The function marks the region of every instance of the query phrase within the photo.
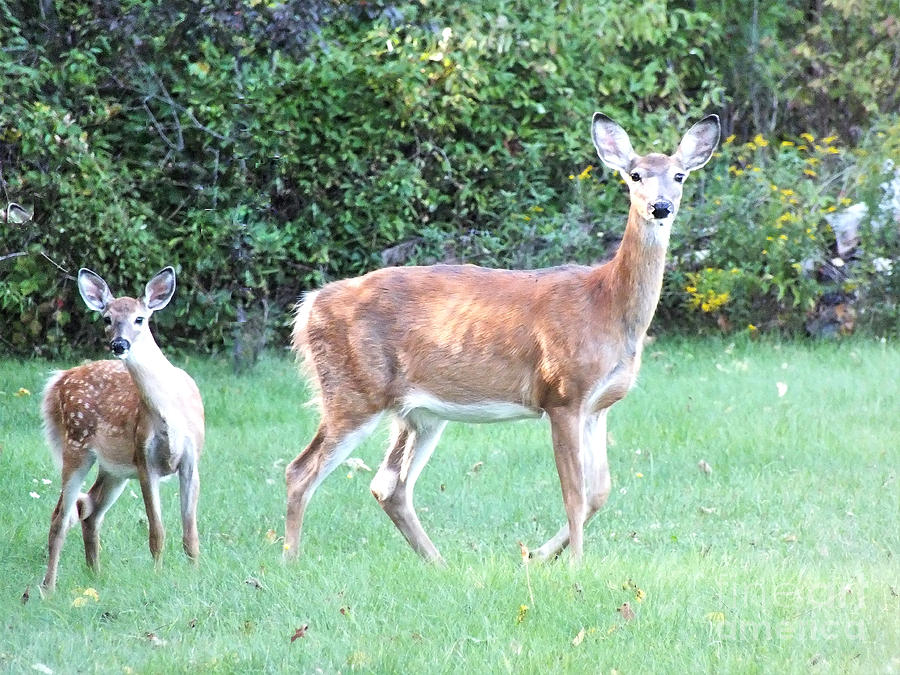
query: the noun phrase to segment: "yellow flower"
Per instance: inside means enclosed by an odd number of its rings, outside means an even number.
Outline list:
[[[752,141],[745,144],[745,148],[751,151],[755,150],[758,146]]]
[[[789,140],[785,140],[780,143],[781,147],[789,147],[796,146],[794,142]]]
[[[839,138],[835,135],[832,135],[825,138],[821,139],[822,143],[826,144],[827,145],[832,143]]]
[[[807,132],[803,132],[805,133],[800,134],[800,138],[804,139],[805,140],[809,143],[813,143],[815,141],[815,137],[809,133]]]
[[[735,134],[732,134],[725,139],[723,144],[728,145],[726,144],[730,144],[735,140],[736,136]]]
[[[757,146],[761,147],[765,147],[768,145],[768,141],[760,134],[758,134],[754,137],[753,141]]]
[[[590,175],[591,170],[593,169],[593,165],[588,165],[578,176],[579,181],[587,179]]]
[[[748,331],[752,332],[758,330],[756,326],[753,324],[751,323],[747,325]]]
[[[804,169],[803,173],[808,176],[812,177],[816,177],[817,175],[815,171],[811,169]]]
[[[644,474],[640,472],[636,472],[635,475],[638,478],[643,478],[644,476]]]
[[[767,236],[766,239],[768,241],[772,241],[775,239],[771,236]]]
[[[685,288],[686,292],[690,293],[691,294],[695,293],[698,289],[694,286],[686,286]]]
[[[575,177],[574,174],[569,174],[568,179],[570,180],[574,180]]]
[[[844,197],[840,199],[840,204],[845,206],[850,204],[852,201],[850,198]]]
[[[829,213],[836,211],[836,207],[834,205],[830,205],[832,206],[827,207],[826,212]]]
[[[785,234],[781,234],[780,236],[779,234],[779,239],[782,240],[787,240],[788,238]]]
[[[830,154],[840,154],[840,150],[838,148],[831,146],[830,145],[827,149],[827,153]]]
[[[516,623],[521,623],[524,621],[529,608],[526,604],[522,604],[519,608],[517,614]]]
[[[791,196],[795,193],[792,189],[786,188],[787,189],[783,189],[780,191],[782,195],[787,196]]]

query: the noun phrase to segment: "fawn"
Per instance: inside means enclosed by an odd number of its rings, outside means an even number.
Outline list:
[[[67,531],[76,518],[81,521],[86,561],[93,570],[98,568],[99,530],[106,512],[119,496],[129,478],[138,477],[148,520],[150,552],[158,565],[165,540],[159,498],[159,481],[177,472],[179,477],[184,552],[194,560],[200,555],[196,516],[199,488],[198,463],[205,435],[204,410],[200,394],[192,377],[166,360],[149,329],[150,314],[167,306],[175,291],[175,270],[168,266],[147,282],[143,298],[114,297],[104,279],[84,267],[78,274],[78,289],[88,307],[102,314],[108,345],[118,360],[96,361],[51,375],[43,393],[42,414],[47,441],[61,469],[61,494],[52,516],[49,534],[49,563],[42,585],[47,591],[55,588],[60,553]],[[95,461],[99,464],[96,480],[86,495],[78,491]]]

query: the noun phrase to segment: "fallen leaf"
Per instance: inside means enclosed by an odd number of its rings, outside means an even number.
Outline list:
[[[354,471],[360,471],[371,472],[372,470],[361,458],[351,457],[344,461],[344,465]]]
[[[25,604],[29,601],[30,597],[30,592],[29,594],[30,586],[26,586],[26,588],[24,592],[21,597],[21,604]]]
[[[635,614],[631,608],[628,602],[624,602],[617,610],[620,614],[626,621],[630,621],[635,618]]]
[[[42,663],[36,663],[31,666],[32,670],[42,673],[46,675],[51,675],[54,671],[44,664]]]
[[[787,543],[792,543],[797,541],[798,539],[797,535],[793,534],[787,534],[783,536],[783,541]]]
[[[348,606],[342,606],[339,610],[340,614],[344,616],[348,616],[350,612],[350,607]]]
[[[291,644],[292,643],[299,638],[305,637],[308,628],[308,624],[304,624],[301,628],[297,628],[295,632],[290,639]]]
[[[712,474],[712,469],[711,465],[707,462],[702,459],[698,463],[698,467],[701,472],[707,475]]]
[[[787,384],[783,382],[776,382],[776,386],[777,392],[779,398],[784,396],[787,392],[788,388]]]
[[[167,645],[167,641],[158,637],[155,633],[149,632],[144,635],[153,647],[164,647]]]
[[[266,531],[265,537],[268,542],[273,543],[277,541],[278,537],[276,530],[270,529]]]
[[[705,617],[708,621],[712,623],[724,623],[725,619],[725,616],[723,612],[710,612],[705,615]]]
[[[700,506],[699,509],[700,512],[707,515],[715,514],[717,510],[717,508]]]
[[[572,645],[577,647],[583,642],[586,632],[585,628],[582,627],[578,633],[572,641]]]
[[[523,542],[519,541],[518,543],[520,547],[520,551],[523,563],[527,564],[529,559],[530,555],[529,551],[527,547]]]
[[[18,389],[18,391],[13,395],[16,397],[30,396],[31,392],[27,389],[23,387],[22,387]]]
[[[469,473],[473,473],[473,474],[478,472],[483,468],[484,462],[482,461],[478,461],[470,468]]]
[[[248,577],[250,578],[245,579],[244,583],[258,590],[263,590],[263,586],[259,580],[253,577]]]

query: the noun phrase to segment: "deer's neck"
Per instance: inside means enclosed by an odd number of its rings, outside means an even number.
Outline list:
[[[134,344],[128,356],[125,360],[125,364],[135,383],[144,402],[156,417],[167,420],[180,414],[177,390],[179,382],[177,369],[167,359],[153,339],[149,338]]]
[[[652,320],[660,296],[665,265],[665,259],[671,228],[671,220],[664,225],[644,220],[635,210],[631,208],[623,238],[615,257],[609,262],[613,297],[609,298],[615,307],[620,308],[626,334],[633,339],[643,336]]]

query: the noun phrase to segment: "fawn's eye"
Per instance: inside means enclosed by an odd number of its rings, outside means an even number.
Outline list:
[[[135,318],[134,323],[137,325],[142,325],[144,322],[144,317],[140,316],[139,316]]]
[[[674,180],[678,183],[683,183],[683,182],[685,178],[685,174],[683,173],[676,173],[674,177]]]
[[[104,316],[103,318],[104,324],[108,326],[112,324],[112,320],[110,316]]]
[[[641,180],[641,175],[637,172],[633,172],[629,175],[631,179],[636,182],[640,182]]]

